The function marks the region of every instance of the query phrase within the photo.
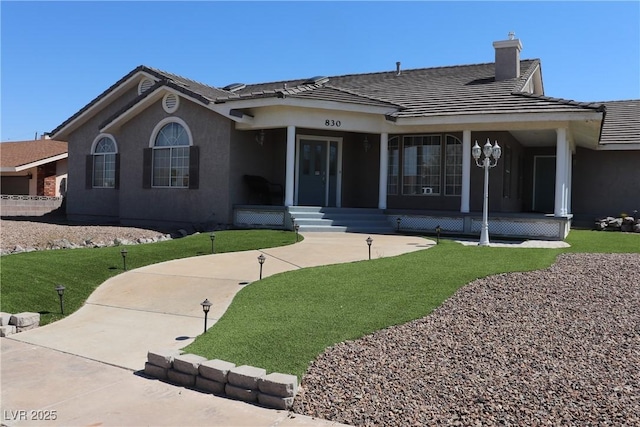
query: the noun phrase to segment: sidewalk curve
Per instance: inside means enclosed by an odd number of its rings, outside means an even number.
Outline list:
[[[365,260],[369,257],[368,235],[351,233],[304,233],[304,240],[293,245],[259,250],[209,255],[165,262],[126,272],[104,282],[89,298],[81,309],[60,321],[0,340],[2,355],[2,423],[8,425],[30,425],[29,420],[11,419],[18,410],[56,409],[58,418],[49,425],[257,425],[272,426],[336,425],[328,422],[266,409],[141,378],[130,372],[143,369],[148,350],[156,348],[184,348],[202,332],[203,316],[200,304],[205,298],[212,302],[208,325],[212,326],[226,310],[237,292],[259,278],[258,255],[264,254],[263,277],[300,268]],[[418,237],[393,235],[372,235],[371,258],[394,256],[431,247],[435,242]]]

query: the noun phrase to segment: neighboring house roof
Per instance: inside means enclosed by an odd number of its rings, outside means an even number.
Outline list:
[[[622,101],[606,101],[602,103],[606,106],[606,114],[604,120],[600,142],[602,144],[624,144],[629,145],[634,144],[640,147],[640,100],[624,100]]]
[[[39,140],[8,142],[0,143],[0,171],[5,172],[16,172],[51,162],[66,158],[68,157],[68,147],[67,142],[44,139]]]

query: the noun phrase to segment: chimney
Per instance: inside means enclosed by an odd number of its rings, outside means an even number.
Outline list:
[[[495,80],[500,81],[520,77],[520,52],[522,48],[522,45],[519,39],[515,39],[515,34],[512,32],[509,33],[509,40],[492,42],[495,49]]]
[[[396,74],[398,77],[401,73],[401,62],[397,61],[399,62],[396,62]]]

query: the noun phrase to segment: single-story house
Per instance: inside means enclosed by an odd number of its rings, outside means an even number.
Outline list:
[[[48,139],[43,135],[42,139],[36,140],[9,142],[0,143],[0,194],[5,195],[22,195],[56,197],[63,196],[66,191],[68,146],[67,142]]]
[[[512,37],[494,43],[495,63],[403,70],[399,62],[382,72],[333,76],[312,76],[302,79],[255,84],[231,83],[219,88],[146,66],[138,66],[52,131],[52,138],[69,141],[69,179],[67,214],[72,220],[109,220],[127,224],[226,224],[291,228],[294,223],[311,230],[332,226],[365,231],[381,226],[409,231],[432,231],[438,225],[443,233],[480,234],[483,205],[484,172],[472,157],[473,145],[500,144],[501,156],[489,174],[489,229],[492,235],[564,239],[575,217],[591,222],[595,216],[640,208],[640,148],[639,101],[581,102],[545,96],[540,59],[520,59],[521,41]]]

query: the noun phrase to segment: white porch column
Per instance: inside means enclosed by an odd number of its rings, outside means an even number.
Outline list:
[[[470,210],[470,181],[471,159],[471,130],[463,130],[462,151],[462,175],[461,200],[460,213],[468,213]]]
[[[567,214],[572,214],[572,163],[573,149],[569,145],[567,164],[567,191],[566,202]]]
[[[287,129],[286,161],[285,198],[284,202],[285,206],[292,206],[294,203],[294,187],[295,165],[295,126],[288,126]]]
[[[378,209],[386,209],[387,205],[387,193],[388,171],[388,133],[381,133],[380,138],[380,151],[379,182],[379,196]]]
[[[556,161],[555,194],[554,207],[554,216],[559,217],[566,216],[567,212],[566,195],[567,197],[567,170],[568,144],[566,136],[566,128],[559,128],[555,130],[557,134]]]

